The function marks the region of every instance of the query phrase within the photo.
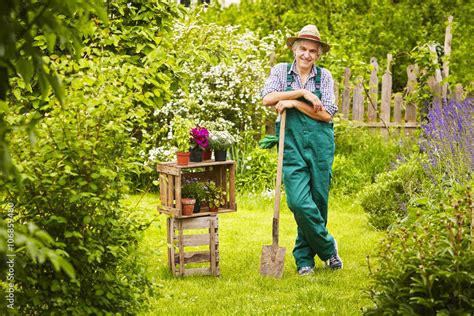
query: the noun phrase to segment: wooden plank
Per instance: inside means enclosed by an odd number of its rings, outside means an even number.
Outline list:
[[[179,175],[180,173],[180,169],[179,169],[175,166],[164,164],[158,164],[157,167],[157,171],[160,173],[175,175]]]
[[[182,215],[182,211],[181,194],[181,176],[176,176],[174,177],[175,181],[175,192],[176,208],[179,209],[179,215]]]
[[[183,276],[200,275],[212,275],[210,268],[190,268],[192,269],[188,269],[184,270],[183,275]]]
[[[216,235],[217,237],[216,231],[217,227],[217,223],[216,221],[217,217],[213,217],[210,221],[210,225],[209,234],[210,238],[209,242],[210,254],[210,267],[212,275],[216,275],[217,271],[216,270],[216,259],[217,261],[216,254]]]
[[[167,167],[165,166],[176,168],[177,170],[190,169],[203,167],[210,166],[229,165],[233,163],[235,161],[231,160],[221,161],[209,160],[205,160],[207,161],[199,162],[190,162],[187,166],[177,165],[176,161],[172,162],[168,162],[162,163],[159,164],[160,168]]]
[[[417,82],[417,78],[419,70],[417,65],[409,65],[407,68],[407,75],[408,79],[406,89],[407,99],[410,100],[406,103],[405,116],[405,122],[412,123],[416,123],[417,110],[416,103],[411,100],[410,99],[413,94],[416,93]]]
[[[197,251],[195,252],[185,252],[184,255],[184,260],[185,264],[192,263],[199,263],[210,262],[211,259],[211,255],[209,251]],[[180,256],[176,255],[175,256],[176,260],[178,260]]]
[[[368,112],[368,122],[375,122],[377,118],[378,106],[378,84],[379,82],[377,74],[378,70],[378,65],[377,60],[374,56],[370,59],[371,67],[371,73],[369,85],[369,89]]]
[[[182,244],[183,247],[198,246],[204,245],[208,245],[210,241],[210,237],[208,233],[206,234],[201,234],[187,235],[183,235]],[[180,233],[181,235],[181,230]]]
[[[174,239],[175,239],[173,226],[174,228],[174,220],[173,218],[169,218],[167,219],[168,239],[169,258],[169,262],[171,263],[170,267],[173,274],[176,274],[176,262],[175,258]]]
[[[352,120],[355,121],[363,121],[364,113],[364,101],[362,81],[362,77],[358,77],[357,80],[357,84],[354,90],[353,97],[353,103]]]
[[[168,174],[167,177],[168,177],[167,196],[167,202],[168,202],[166,206],[171,207],[175,207],[174,202],[174,176]]]
[[[402,114],[401,113],[401,109],[403,98],[402,94],[400,93],[396,93],[394,97],[394,121],[396,124],[400,124],[401,122],[401,118]]]
[[[428,79],[428,84],[431,90],[433,95],[433,99],[432,102],[435,103],[439,103],[441,100],[441,88],[440,81],[437,81],[436,77],[433,76]]]
[[[179,254],[179,260],[180,268],[179,275],[183,276],[184,274],[184,249],[185,245],[183,228],[182,227],[182,222],[184,221],[178,220],[178,231],[179,236],[178,240]]]
[[[446,29],[444,47],[443,69],[443,70],[442,74],[444,79],[448,78],[449,74],[449,61],[451,53],[452,31],[451,32],[453,21],[453,16],[449,16],[448,19],[448,25]],[[442,98],[445,99],[447,98],[448,84],[446,79],[442,87]]]
[[[349,118],[350,104],[350,89],[351,91],[350,84],[350,79],[351,73],[350,69],[346,67],[345,69],[344,76],[344,88],[342,98],[342,112],[344,120]]]
[[[160,213],[174,217],[178,217],[179,215],[180,210],[176,208],[164,206],[162,205],[157,207],[159,213],[160,211]]]
[[[454,98],[457,103],[462,102],[464,98],[464,93],[463,89],[462,84],[456,84],[454,92]]]
[[[230,166],[229,175],[229,208],[234,210],[238,209],[236,207],[235,198],[236,200],[235,191],[235,184],[236,168],[236,164],[235,162]]]
[[[159,175],[160,181],[160,201],[162,205],[167,206],[169,205],[169,203],[167,199],[167,191],[168,183],[166,175],[162,174]]]
[[[390,122],[390,113],[391,101],[392,79],[392,75],[390,70],[390,66],[392,59],[392,55],[388,53],[387,58],[387,67],[385,72],[382,78],[382,90],[381,111],[381,115],[380,117],[382,121],[386,123]]]
[[[200,229],[209,228],[210,226],[210,218],[211,217],[208,216],[204,217],[198,217],[187,219],[183,219],[182,221],[183,229]]]

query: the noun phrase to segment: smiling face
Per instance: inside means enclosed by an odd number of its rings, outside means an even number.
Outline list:
[[[296,62],[296,65],[299,71],[305,72],[309,71],[316,60],[318,60],[322,53],[321,45],[319,43],[309,40],[298,40],[293,44],[292,48]]]

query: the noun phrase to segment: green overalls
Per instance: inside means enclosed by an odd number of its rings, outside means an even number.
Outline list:
[[[333,124],[314,120],[294,108],[288,108],[286,116],[283,168],[283,176],[288,206],[293,213],[298,227],[298,233],[293,253],[298,269],[306,266],[315,267],[314,256],[318,255],[321,260],[325,261],[335,254],[334,238],[330,234],[326,228],[328,216],[328,197],[331,179],[335,147],[334,138]],[[313,93],[321,99],[320,83],[321,79],[321,68],[315,66],[316,70],[316,89]],[[292,91],[293,76],[290,72],[291,64],[288,64],[287,85],[285,91]],[[277,135],[279,135],[279,122],[277,122]]]

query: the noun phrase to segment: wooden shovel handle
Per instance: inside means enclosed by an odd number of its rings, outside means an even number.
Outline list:
[[[286,110],[281,113],[280,118],[280,125],[279,142],[278,155],[277,172],[275,193],[275,197],[274,212],[272,230],[273,246],[277,246],[279,237],[279,224],[280,202],[281,192],[282,170],[283,162],[284,140],[285,136],[286,116]]]

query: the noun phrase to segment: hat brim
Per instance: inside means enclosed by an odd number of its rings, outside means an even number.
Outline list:
[[[286,42],[287,46],[291,49],[293,45],[296,40],[306,40],[315,42],[320,44],[323,50],[323,53],[327,53],[330,49],[330,45],[324,42],[314,39],[302,37],[289,37]]]

